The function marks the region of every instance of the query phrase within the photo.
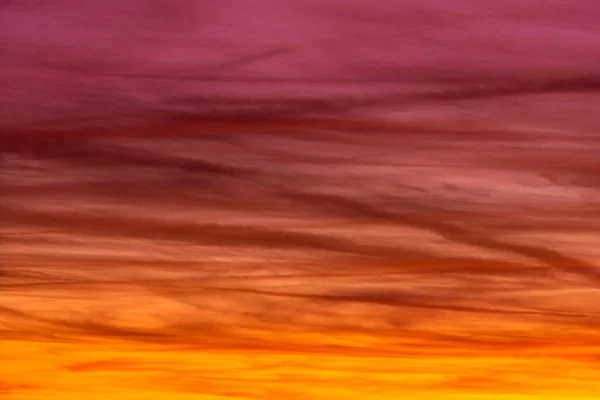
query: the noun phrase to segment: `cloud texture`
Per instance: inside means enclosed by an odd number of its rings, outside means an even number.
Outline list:
[[[2,251],[0,282],[0,351],[10,367],[0,367],[0,393],[11,400],[63,398],[67,395],[104,398],[111,390],[124,398],[347,399],[447,398],[524,399],[594,399],[599,350],[600,252],[600,186],[597,54],[599,8],[591,1],[507,1],[491,4],[472,1],[352,2],[221,1],[217,4],[180,1],[74,2],[0,2],[0,46],[6,54],[0,62],[0,115]]]

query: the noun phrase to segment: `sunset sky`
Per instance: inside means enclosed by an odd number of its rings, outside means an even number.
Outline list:
[[[593,0],[501,0],[372,0],[368,1],[266,0],[176,1],[156,0],[21,0],[0,2],[0,398],[10,400],[106,399],[365,400],[589,400],[600,398],[600,73],[600,6]]]

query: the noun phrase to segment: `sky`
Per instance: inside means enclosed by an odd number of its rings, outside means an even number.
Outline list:
[[[0,395],[9,400],[65,399],[208,400],[417,399],[520,400],[595,399],[599,397],[600,303],[600,164],[598,47],[600,8],[593,0],[421,1],[161,1],[0,1],[0,218]]]

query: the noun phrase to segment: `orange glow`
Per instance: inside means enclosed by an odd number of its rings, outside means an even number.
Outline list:
[[[4,399],[61,399],[67,397],[98,399],[108,396],[117,399],[214,399],[226,397],[236,399],[276,399],[282,397],[304,399],[346,398],[391,400],[403,396],[418,399],[432,399],[442,397],[453,399],[596,399],[598,373],[590,365],[542,353],[517,357],[473,353],[465,356],[420,356],[388,357],[381,355],[349,355],[321,352],[307,354],[281,351],[217,350],[178,350],[129,345],[122,343],[77,345],[56,343],[45,344],[13,341],[1,344],[4,362],[0,373],[4,386]]]

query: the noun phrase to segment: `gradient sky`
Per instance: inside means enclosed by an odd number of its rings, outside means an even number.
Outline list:
[[[308,399],[469,399],[516,400],[597,399],[600,394],[600,245],[600,138],[599,7],[595,1],[328,1],[223,0],[219,1],[0,1],[0,148],[1,152],[0,395],[8,400],[99,399]]]

